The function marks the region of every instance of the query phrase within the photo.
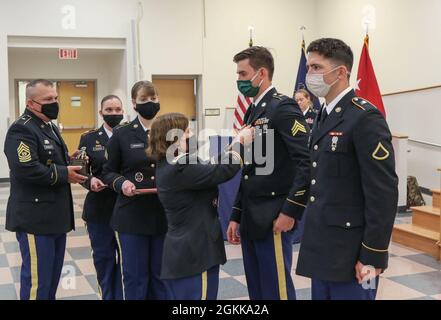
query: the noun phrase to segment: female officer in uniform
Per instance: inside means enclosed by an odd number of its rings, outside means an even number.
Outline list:
[[[137,189],[149,189],[156,188],[155,167],[155,162],[148,158],[146,153],[148,133],[153,119],[156,115],[160,108],[157,91],[152,83],[148,81],[139,81],[133,86],[131,94],[134,108],[138,115],[136,119],[129,123],[115,128],[114,133],[107,150],[109,158],[104,167],[104,182],[118,194],[111,221],[111,226],[115,232],[120,252],[124,299],[131,300],[156,299],[166,299],[164,283],[159,279],[164,236],[167,228],[165,216],[163,209],[156,194],[138,194]]]
[[[235,139],[231,151],[220,156],[221,164],[202,164],[195,153],[188,153],[196,143],[190,142],[193,136],[188,126],[188,120],[184,115],[177,113],[171,113],[160,116],[153,122],[149,142],[148,155],[158,160],[157,175],[157,185],[159,198],[165,209],[168,223],[168,229],[165,239],[162,266],[161,277],[165,282],[169,299],[192,300],[216,299],[217,295],[219,278],[219,265],[226,262],[224,243],[215,203],[217,198],[217,185],[231,179],[239,170],[243,161],[239,153],[240,145],[236,143],[248,135],[248,140],[252,140],[253,131],[249,128],[242,130]]]
[[[89,179],[82,185],[90,190],[85,199],[82,218],[85,221],[91,243],[93,260],[96,271],[99,288],[103,300],[109,300],[122,299],[122,287],[117,244],[114,233],[109,224],[116,199],[116,193],[105,185],[101,179],[103,165],[105,162],[105,152],[108,142],[112,135],[113,128],[120,123],[123,118],[123,109],[121,99],[114,95],[108,95],[102,99],[99,114],[103,117],[104,123],[99,129],[89,131],[81,136],[79,146],[79,150],[83,149],[88,157],[90,166]]]

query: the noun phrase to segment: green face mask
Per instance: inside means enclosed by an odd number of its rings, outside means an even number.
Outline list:
[[[263,80],[260,83],[257,87],[252,86],[252,81],[256,78],[257,74],[257,71],[256,74],[249,80],[237,80],[237,86],[240,93],[247,97],[255,97],[258,93]]]

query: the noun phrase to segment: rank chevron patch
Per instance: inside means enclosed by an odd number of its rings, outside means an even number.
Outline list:
[[[292,134],[292,136],[296,136],[298,132],[308,133],[307,132],[305,126],[300,123],[296,120],[295,121],[291,130]]]
[[[29,146],[25,144],[25,143],[21,141],[20,144],[17,149],[19,160],[21,162],[27,162],[31,161],[31,155]]]

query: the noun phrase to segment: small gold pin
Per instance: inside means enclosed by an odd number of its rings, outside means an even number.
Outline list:
[[[264,107],[268,104],[265,102],[263,104],[262,102],[262,107]]]
[[[40,127],[43,129],[45,127],[42,123]]]
[[[96,144],[99,145],[101,143],[97,140],[96,139]]]
[[[101,131],[97,134],[102,135],[103,133]]]
[[[49,141],[48,140],[44,140],[44,144],[47,144],[45,145],[49,144]]]
[[[138,126],[137,124],[133,124],[135,125],[133,126],[135,129],[139,127]]]
[[[342,109],[340,108],[342,107],[338,107],[335,109],[336,113],[340,113]]]

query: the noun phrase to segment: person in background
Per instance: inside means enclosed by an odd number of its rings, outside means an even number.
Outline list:
[[[37,299],[50,300],[55,299],[64,260],[66,243],[66,233],[74,229],[73,204],[70,183],[83,183],[88,177],[79,174],[80,166],[71,166],[67,148],[56,126],[51,122],[58,117],[59,108],[57,91],[52,82],[44,79],[37,79],[28,83],[26,87],[26,108],[24,112],[9,128],[5,140],[4,151],[7,158],[10,171],[10,192],[6,212],[6,229],[15,233],[19,244],[22,260],[20,280],[20,300],[33,300]]]
[[[132,88],[131,95],[134,108],[138,115],[132,122],[116,127],[107,147],[108,160],[104,165],[102,181],[118,194],[110,223],[112,228],[115,232],[121,259],[121,270],[123,282],[123,291],[124,299],[131,300],[158,299],[166,299],[166,292],[164,284],[160,277],[161,264],[164,236],[167,230],[167,225],[164,210],[156,194],[139,194],[138,189],[156,189],[156,162],[147,156],[148,136],[152,122],[160,108],[158,93],[154,85],[148,81],[138,81]]]
[[[124,112],[122,103],[119,97],[112,95],[107,95],[102,99],[99,114],[104,120],[103,125],[97,129],[84,133],[81,137],[78,149],[86,152],[89,163],[89,179],[82,185],[89,190],[84,203],[82,219],[86,222],[86,226],[91,243],[93,260],[96,271],[100,294],[103,300],[118,300],[122,299],[122,288],[120,266],[120,260],[117,243],[114,232],[109,224],[116,200],[117,194],[102,181],[102,176],[103,166],[106,161],[105,154],[108,143],[113,134],[113,128],[117,126],[122,121]]]
[[[232,150],[220,156],[220,164],[205,164],[197,156],[192,147],[195,137],[189,127],[189,120],[181,113],[171,113],[160,116],[153,122],[150,137],[148,152],[149,157],[159,160],[157,171],[157,184],[159,197],[165,209],[168,223],[168,229],[165,239],[162,263],[161,277],[165,282],[169,298],[175,300],[212,300],[217,298],[219,278],[219,265],[226,263],[226,257],[221,227],[216,208],[216,202],[218,194],[217,186],[233,177],[240,169],[243,162],[238,144],[252,141],[253,130],[247,127],[241,131],[232,143]],[[168,134],[172,134],[171,139],[167,139]]]
[[[295,92],[295,100],[299,106],[305,118],[306,124],[307,122],[309,126],[311,130],[312,129],[314,122],[316,118],[317,114],[313,107],[313,105],[309,92],[305,89],[300,89]]]

